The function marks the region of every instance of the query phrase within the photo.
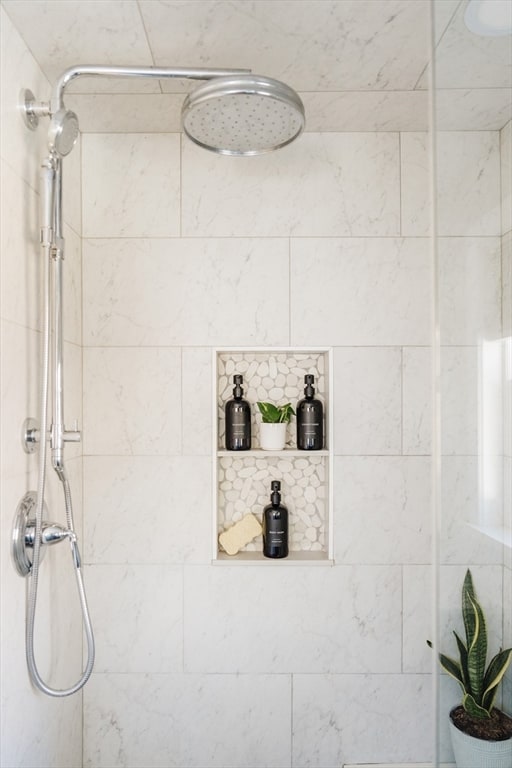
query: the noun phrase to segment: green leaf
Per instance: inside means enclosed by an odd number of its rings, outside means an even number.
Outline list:
[[[462,591],[462,612],[466,635],[466,647],[469,649],[473,640],[475,631],[475,625],[476,621],[471,601],[475,602],[476,598],[474,591],[472,579],[470,572],[468,568],[464,581]]]
[[[512,659],[512,648],[500,652],[492,659],[485,674],[483,685],[484,689],[482,697],[482,706],[490,712],[492,709],[494,700],[500,683]]]
[[[290,403],[281,406],[277,406],[271,403],[265,402],[257,402],[257,405],[260,411],[264,423],[289,423],[291,416],[296,413]]]
[[[291,416],[295,414],[295,412],[290,402],[284,405],[279,407],[280,412],[281,410],[280,422],[290,423]]]
[[[470,691],[477,704],[481,705],[484,686],[484,680],[487,650],[487,635],[484,616],[481,608],[477,601],[468,594],[468,598],[473,614],[474,631],[467,649],[468,656],[467,660],[468,678],[470,686]]]
[[[457,633],[458,632],[453,631],[454,636],[455,636],[459,652],[460,660],[461,672],[465,689],[466,691],[470,691],[470,686],[468,672],[468,658],[467,649],[465,645]]]
[[[463,698],[462,705],[468,714],[475,718],[481,719],[485,719],[490,717],[490,712],[485,709],[477,704],[475,700],[471,695],[466,693]]]
[[[280,420],[280,411],[277,406],[267,402],[258,402],[257,405],[260,411],[264,423],[278,423]]]
[[[463,691],[466,692],[466,690],[463,677],[459,663],[444,654],[440,653],[439,658],[440,663],[443,669],[461,685]]]

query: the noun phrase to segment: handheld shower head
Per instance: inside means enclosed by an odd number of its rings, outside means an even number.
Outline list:
[[[257,75],[250,74],[215,78],[200,86],[185,98],[182,110],[182,123],[184,132],[195,143],[202,147],[221,154],[242,156],[262,154],[285,146],[298,137],[304,128],[305,120],[304,106],[299,96],[292,88],[277,80]]]
[[[76,142],[79,131],[79,127],[77,115],[73,112],[64,108],[57,111],[51,118],[48,134],[48,142],[50,150],[55,152],[62,157],[66,156],[72,149]]]

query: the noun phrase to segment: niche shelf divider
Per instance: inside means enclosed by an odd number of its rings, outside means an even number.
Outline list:
[[[212,562],[216,564],[253,565],[333,565],[333,385],[332,349],[328,347],[225,347],[213,349],[213,447],[213,521]],[[259,426],[261,419],[256,403],[261,400],[281,404],[290,401],[295,411],[298,400],[303,397],[305,374],[314,374],[316,395],[324,404],[324,422],[325,443],[323,451],[297,450],[295,416],[288,427],[286,448],[281,451],[264,451],[259,446]],[[261,522],[263,507],[270,502],[270,482],[275,479],[282,481],[282,501],[289,509],[289,557],[282,559],[271,559],[263,557],[261,535],[233,557],[219,549],[218,535],[251,511]],[[250,403],[252,419],[252,448],[247,451],[230,451],[225,449],[224,434],[224,408],[226,401],[232,397],[234,374],[243,375],[244,398]]]

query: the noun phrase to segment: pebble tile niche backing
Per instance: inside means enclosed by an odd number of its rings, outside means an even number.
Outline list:
[[[286,450],[276,455],[265,451],[258,455],[248,455],[244,452],[225,452],[225,404],[232,396],[234,374],[243,374],[244,397],[251,404],[252,418],[252,450],[258,451],[260,447],[259,426],[261,419],[256,403],[260,401],[270,401],[279,404],[290,401],[294,408],[303,395],[305,374],[314,374],[316,392],[324,404],[325,414],[326,450],[329,436],[328,422],[329,404],[327,387],[328,375],[328,359],[326,351],[300,352],[291,350],[284,352],[217,352],[217,448],[219,452],[217,471],[217,534],[221,533],[249,512],[253,512],[260,520],[264,506],[269,503],[271,480],[281,480],[282,499],[289,511],[289,547],[291,552],[312,552],[327,557],[328,544],[329,492],[329,457],[327,451],[321,453],[308,451],[296,452],[296,426],[294,417],[288,428]],[[241,550],[248,552],[262,552],[261,535]]]

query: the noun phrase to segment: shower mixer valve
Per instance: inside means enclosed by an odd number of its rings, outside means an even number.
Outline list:
[[[15,516],[12,533],[11,552],[15,568],[20,575],[25,577],[31,572],[33,559],[32,554],[34,548],[36,533],[36,513],[37,495],[35,491],[28,491],[18,505]],[[76,536],[75,532],[66,528],[59,523],[43,521],[41,529],[41,543],[40,560],[44,557],[47,547],[68,539],[74,551],[75,560],[78,556],[76,549]],[[45,516],[49,512],[45,502],[44,507]]]

